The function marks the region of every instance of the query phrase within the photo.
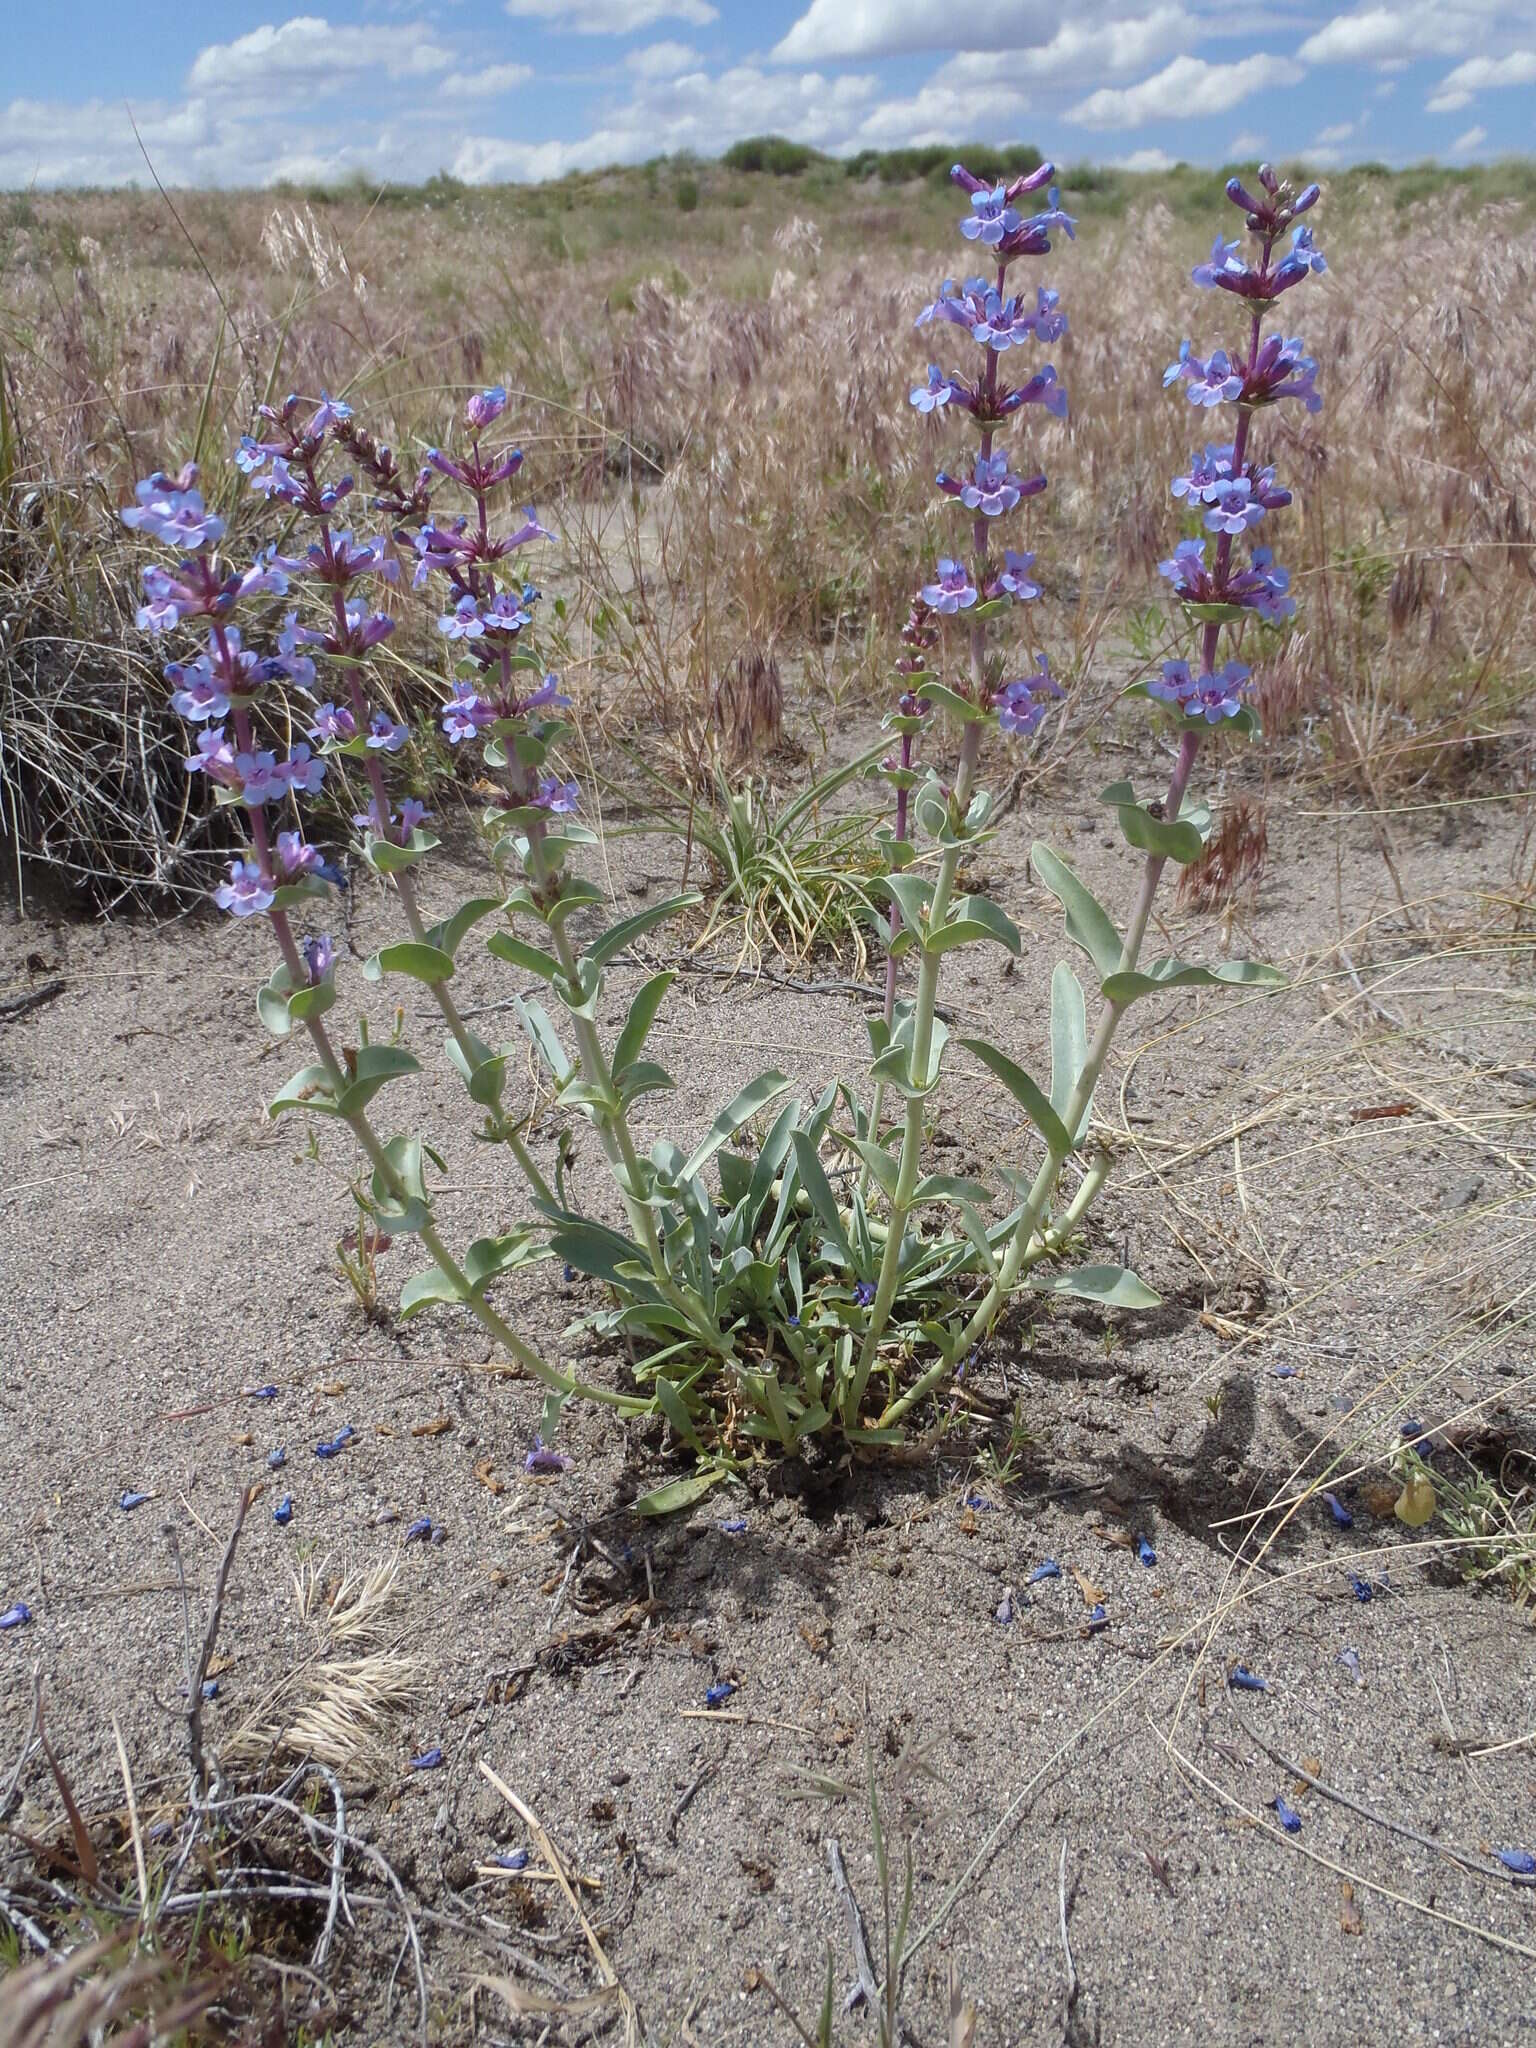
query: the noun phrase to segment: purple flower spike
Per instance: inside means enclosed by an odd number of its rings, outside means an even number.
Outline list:
[[[544,1445],[541,1438],[536,1436],[533,1444],[524,1459],[524,1471],[530,1474],[546,1474],[559,1473],[571,1469],[574,1460],[550,1446]]]
[[[1536,1854],[1522,1848],[1502,1848],[1493,1852],[1497,1861],[1514,1874],[1521,1876],[1536,1876]]]
[[[229,878],[214,891],[214,900],[218,907],[238,917],[247,917],[268,911],[275,899],[275,891],[263,878],[258,863],[248,860],[234,860],[229,867]]]
[[[1283,1829],[1290,1834],[1298,1834],[1302,1827],[1301,1817],[1288,1803],[1282,1794],[1277,1796],[1269,1802]]]
[[[496,385],[474,395],[466,402],[465,417],[468,425],[477,432],[489,426],[505,412],[508,402],[507,389],[501,385]]]
[[[1059,1579],[1062,1575],[1060,1564],[1052,1559],[1047,1559],[1033,1569],[1026,1580],[1026,1585],[1033,1585],[1049,1579]]]
[[[1003,684],[994,695],[993,702],[1001,730],[1019,737],[1030,737],[1037,731],[1045,716],[1051,700],[1063,698],[1066,693],[1050,674],[1046,656],[1037,654],[1035,674]]]
[[[954,394],[950,379],[946,377],[938,365],[929,364],[926,383],[912,388],[909,401],[920,412],[926,415],[947,405]]]
[[[1235,1690],[1263,1693],[1270,1689],[1267,1681],[1255,1675],[1239,1664],[1234,1667],[1228,1675],[1228,1686]]]
[[[17,1601],[0,1614],[0,1631],[9,1631],[29,1625],[33,1618],[31,1609],[25,1602]]]
[[[739,1688],[736,1683],[729,1681],[722,1681],[708,1687],[705,1696],[705,1706],[712,1709],[722,1706]]]

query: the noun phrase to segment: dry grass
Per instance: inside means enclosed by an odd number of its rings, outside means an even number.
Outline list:
[[[827,166],[783,180],[702,169],[698,209],[678,214],[656,169],[574,179],[559,187],[273,201],[272,195],[188,195],[177,221],[154,194],[71,195],[0,202],[0,564],[8,679],[0,795],[6,835],[77,878],[194,887],[206,876],[208,826],[174,764],[180,736],[160,713],[153,652],[132,627],[131,575],[113,512],[137,474],[196,455],[216,464],[269,390],[345,391],[383,439],[414,453],[445,438],[464,389],[499,376],[518,389],[528,484],[563,535],[540,579],[568,605],[557,653],[579,690],[592,736],[665,731],[675,759],[700,763],[718,742],[722,690],[780,660],[798,712],[886,699],[890,653],[916,567],[945,530],[930,487],[941,430],[909,413],[905,392],[930,350],[911,322],[942,273],[965,267],[947,192],[854,185]],[[1302,603],[1297,631],[1256,644],[1272,766],[1323,770],[1369,803],[1530,753],[1524,714],[1536,644],[1530,476],[1536,464],[1536,379],[1506,345],[1536,319],[1536,229],[1524,166],[1472,180],[1341,176],[1322,213],[1333,269],[1306,309],[1328,403],[1320,418],[1276,421],[1276,460],[1299,494],[1282,542]],[[1073,417],[1039,436],[1055,488],[1028,511],[1047,594],[1036,624],[1086,723],[1166,648],[1155,565],[1177,534],[1167,482],[1207,423],[1158,384],[1183,332],[1221,332],[1224,312],[1187,282],[1223,209],[1215,178],[1083,176],[1081,236],[1050,263],[1074,325],[1059,353]],[[391,643],[391,680],[406,686],[443,673],[435,637],[414,628]],[[239,546],[259,514],[227,478]]]

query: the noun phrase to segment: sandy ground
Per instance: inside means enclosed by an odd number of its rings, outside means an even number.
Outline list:
[[[976,2042],[1523,2043],[1536,2039],[1536,1890],[1462,1867],[1437,1848],[1536,1847],[1536,1749],[1458,1755],[1447,1736],[1499,1743],[1533,1728],[1536,1642],[1529,1619],[1394,1521],[1381,1466],[1403,1419],[1470,1425],[1487,1458],[1536,1449],[1528,1311],[1533,1177],[1530,949],[1511,941],[1515,831],[1506,806],[1472,807],[1457,839],[1397,824],[1401,907],[1367,819],[1310,817],[1272,812],[1272,854],[1255,912],[1231,942],[1293,971],[1280,997],[1189,996],[1133,1011],[1097,1109],[1126,1154],[1094,1227],[1166,1297],[1142,1318],[1069,1309],[1016,1315],[978,1366],[977,1386],[1019,1406],[1017,1451],[962,1415],[922,1455],[878,1466],[771,1467],[662,1525],[633,1518],[625,1503],[673,1470],[654,1433],[572,1412],[564,1476],[522,1473],[541,1407],[534,1386],[488,1370],[486,1340],[448,1313],[395,1330],[364,1323],[332,1265],[351,1161],[336,1134],[263,1114],[295,1058],[257,1031],[252,991],[268,969],[257,932],[196,920],[158,929],[10,918],[0,931],[0,997],[61,977],[61,995],[1,1028],[0,1607],[25,1599],[33,1624],[0,1636],[0,1770],[21,1743],[35,1659],[47,1675],[50,1735],[86,1805],[120,1807],[114,1716],[147,1809],[183,1782],[181,1609],[167,1526],[205,1606],[240,1487],[266,1477],[234,1570],[209,1735],[226,1742],[316,1644],[292,1583],[306,1561],[331,1577],[399,1558],[389,1637],[416,1662],[417,1691],[348,1770],[353,1815],[423,1905],[466,1923],[487,1913],[571,1995],[599,1978],[558,1899],[475,1867],[529,1838],[478,1768],[485,1758],[591,1877],[593,1922],[654,2043],[791,2042],[758,1977],[766,1973],[812,2029],[830,1944],[841,2006],[854,1958],[826,1847],[835,1837],[883,1968],[865,1757],[871,1757],[897,1894],[908,1844],[914,1883],[903,2039],[948,2040],[948,1972],[981,2009]],[[862,1060],[860,1006],[844,996],[690,979],[676,985],[654,1047],[681,1082],[668,1121],[683,1136],[770,1063],[811,1089]],[[1003,823],[984,880],[1025,929],[1023,961],[961,970],[955,1003],[1038,1071],[1056,906],[1026,878],[1028,840],[1040,829],[1115,903],[1131,874],[1101,815],[1077,809]],[[526,1213],[499,1160],[472,1144],[422,999],[406,1019],[426,1072],[389,1103],[447,1146],[450,1241]],[[476,1975],[512,1967],[494,1938],[424,1923],[434,2041],[592,2038],[602,2022],[513,2019],[482,1995],[475,2035],[466,1998]],[[362,1915],[331,1965],[335,2005],[311,2018],[345,2041],[415,2039],[409,1971],[385,2000],[399,1929]],[[1013,1160],[1024,1140],[1008,1098],[973,1070],[953,1088],[939,1142],[949,1171]],[[547,1265],[505,1291],[520,1326],[551,1350],[588,1295]],[[1342,1531],[1315,1497],[1239,1560],[1246,1515],[1334,1462],[1356,1523]],[[19,1826],[58,1827],[57,1798],[40,1758],[25,1771]],[[625,907],[674,856],[645,841],[613,880]],[[445,856],[426,875],[429,913],[448,909],[475,880]],[[463,1000],[505,996],[505,969],[465,947]],[[1078,2000],[1067,2012],[1059,1879],[1064,1843]],[[353,942],[365,954],[385,928],[381,898],[360,890]],[[1218,928],[1170,915],[1179,948],[1218,950]],[[415,1265],[400,1246],[380,1262],[386,1300]],[[401,1549],[403,1525],[425,1513],[446,1540]],[[1088,1637],[1081,1574],[1103,1598],[1109,1626]],[[869,2016],[839,2013],[838,2042],[875,2041]],[[387,1029],[389,1007],[352,974],[346,988]],[[1267,1694],[1230,1693],[1233,1662],[1268,1679]],[[584,1143],[578,1186],[600,1201],[595,1145]],[[618,1013],[640,972],[613,970],[607,1007]],[[324,1463],[313,1446],[348,1421],[356,1437]],[[705,1689],[726,1679],[740,1689],[704,1719]],[[1301,1761],[1354,1807],[1296,1783]],[[1276,1794],[1301,1814],[1296,1836],[1277,1827]]]

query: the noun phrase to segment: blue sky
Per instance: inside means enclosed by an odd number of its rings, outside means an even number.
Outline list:
[[[324,15],[234,0],[151,6],[140,0],[62,0],[7,10],[0,110],[0,188],[147,180],[127,109],[167,185],[240,185],[364,173],[409,180],[444,170],[470,181],[536,178],[683,149],[711,155],[744,134],[779,131],[835,153],[925,141],[1030,140],[1061,162],[1159,164],[1300,153],[1322,166],[1369,158],[1467,162],[1530,149],[1536,103],[1536,0],[1362,0],[1239,11],[1220,0],[1081,0],[1067,13],[1048,0],[756,0],[326,0]]]

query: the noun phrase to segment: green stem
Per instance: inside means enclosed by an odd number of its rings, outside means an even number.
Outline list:
[[[620,1185],[632,1227],[644,1248],[657,1287],[671,1306],[684,1316],[693,1334],[723,1361],[733,1357],[731,1345],[697,1302],[690,1301],[677,1284],[668,1268],[650,1205],[641,1194],[644,1178],[641,1160],[594,1022],[570,1011],[582,1069],[586,1079],[600,1091],[604,1101],[594,1114],[598,1132]],[[579,965],[562,918],[556,918],[548,926],[571,994],[580,995]],[[536,821],[529,833],[528,864],[533,875],[536,893],[547,885],[551,875],[543,854],[541,825]]]
[[[538,1202],[553,1208],[555,1196],[523,1143],[516,1125],[498,1107],[488,1112],[488,1122],[495,1138],[509,1145]],[[469,1069],[473,1070],[478,1063],[479,1053],[445,982],[434,982],[431,991]],[[402,869],[392,879],[413,939],[420,944],[429,943],[410,873]]]
[[[884,1255],[850,1393],[848,1415],[855,1416],[896,1297],[905,1225],[920,1176],[925,1097],[908,1098],[903,1139]],[[942,955],[922,950],[913,1015],[913,1038],[908,1080],[918,1087],[928,1078],[936,1001]],[[915,934],[919,944],[945,921],[966,842],[958,836],[942,852],[929,912],[927,933]],[[957,820],[964,819],[974,782],[980,747],[981,725],[968,720],[961,740],[952,805]]]
[[[985,1336],[1023,1267],[1025,1256],[1066,1158],[1050,1150],[1033,1183],[1001,1269],[950,1352],[950,1360],[967,1352]],[[1091,1101],[1119,1023],[1127,1005],[1110,1001],[1106,1004],[1061,1121],[1069,1134],[1075,1133]],[[1144,865],[1142,884],[1123,943],[1118,972],[1125,973],[1135,969],[1167,857],[1149,854]],[[1191,730],[1181,736],[1179,752],[1165,801],[1165,816],[1177,819],[1199,745],[1200,734]]]
[[[430,1257],[454,1287],[457,1296],[493,1338],[531,1375],[564,1397],[582,1396],[631,1413],[649,1412],[653,1403],[580,1381],[549,1365],[471,1286],[467,1275],[429,1222],[416,1233]],[[408,1196],[365,1112],[358,1111],[344,1119],[393,1199],[403,1206]],[[347,1084],[347,1076],[320,1018],[309,1018],[305,1026],[338,1097]],[[304,987],[307,976],[284,912],[273,910],[269,916],[294,987]]]

